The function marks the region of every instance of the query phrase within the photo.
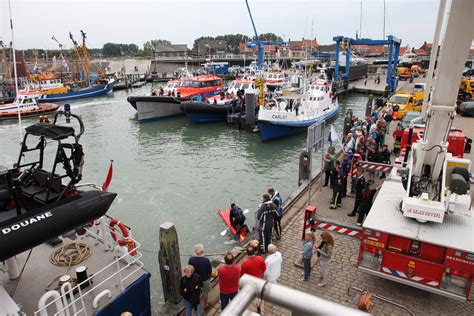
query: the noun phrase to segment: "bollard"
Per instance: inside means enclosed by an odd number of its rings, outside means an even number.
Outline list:
[[[179,289],[180,281],[182,275],[177,231],[174,224],[169,222],[165,222],[160,227],[160,235],[159,239],[160,247],[158,255],[163,290],[165,302],[178,303],[182,300]]]
[[[352,125],[353,112],[352,108],[348,108],[346,112],[346,115],[344,121],[344,128],[343,137],[344,137],[351,131]]]
[[[306,151],[302,151],[300,155],[299,164],[299,173],[298,186],[300,186],[301,185],[303,180],[309,180],[310,174],[310,156],[308,152]]]
[[[245,106],[246,112],[245,110],[246,116],[246,126],[252,128],[255,126],[255,113],[256,97],[255,93],[251,93],[247,92],[245,95]]]

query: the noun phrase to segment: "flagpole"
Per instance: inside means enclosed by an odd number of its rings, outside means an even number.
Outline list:
[[[10,19],[10,23],[12,42],[12,51],[13,59],[15,84],[16,100],[17,111],[19,124],[20,134],[20,144],[23,140],[22,131],[22,124],[20,110],[20,105],[18,101],[18,79],[17,74],[16,55],[14,43],[14,32],[12,18],[11,5],[10,0],[8,0],[9,8]]]

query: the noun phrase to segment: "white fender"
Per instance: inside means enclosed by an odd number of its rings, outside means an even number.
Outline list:
[[[60,316],[65,316],[64,312],[62,311],[64,307],[62,302],[61,300],[61,296],[59,292],[55,290],[51,290],[42,295],[38,303],[38,308],[40,311],[40,316],[48,316],[48,313],[46,308],[45,307],[49,299],[54,299],[54,302],[57,312],[55,315]]]
[[[111,241],[110,230],[109,232],[108,226],[106,222],[106,218],[103,216],[99,219],[100,223],[100,227],[101,233],[104,243],[105,247],[105,251],[108,251],[113,249],[113,245]]]
[[[65,282],[61,287],[61,293],[63,301],[64,306],[68,306],[67,297],[70,296],[72,311],[73,309],[73,315],[76,315],[77,311],[74,294],[72,290],[72,286],[70,282]],[[69,308],[66,308],[66,314],[69,315]]]
[[[112,296],[111,291],[107,289],[105,290],[104,290],[95,296],[93,302],[93,308],[96,309],[97,309],[99,305],[99,301],[105,297],[107,297],[109,300]]]

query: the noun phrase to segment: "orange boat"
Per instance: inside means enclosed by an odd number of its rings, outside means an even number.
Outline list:
[[[13,103],[0,105],[0,120],[17,119],[18,117],[18,109],[20,112],[21,117],[37,116],[52,113],[57,111],[61,107],[57,104],[51,103],[38,103],[37,101],[41,94],[35,93],[23,93],[18,95]]]

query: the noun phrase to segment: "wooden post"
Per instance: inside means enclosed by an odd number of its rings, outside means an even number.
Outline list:
[[[165,302],[166,303],[170,302],[176,304],[180,302],[182,298],[179,291],[180,280],[182,275],[177,231],[174,224],[169,222],[165,222],[160,227],[160,235],[159,239],[160,247],[158,254],[159,265]]]
[[[299,164],[299,173],[298,186],[300,186],[303,182],[303,180],[307,180],[311,181],[310,178],[310,158],[311,160],[309,153],[306,151],[302,151],[300,155]]]
[[[352,108],[348,108],[346,112],[346,115],[344,121],[344,129],[342,137],[343,141],[344,140],[346,136],[350,131],[352,127],[352,124],[353,112]]]

